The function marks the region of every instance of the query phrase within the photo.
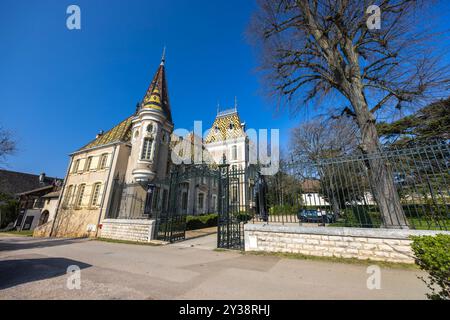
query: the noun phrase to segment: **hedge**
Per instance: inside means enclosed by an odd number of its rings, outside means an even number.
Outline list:
[[[412,237],[413,242],[411,246],[415,255],[415,261],[418,266],[429,274],[427,280],[420,276],[420,279],[426,283],[427,287],[431,290],[431,294],[427,294],[428,298],[435,300],[450,300],[450,235],[439,234],[435,236],[418,236]]]
[[[198,215],[194,216],[189,214],[186,218],[186,230],[193,230],[205,228],[210,227],[217,226],[218,216],[217,214],[208,214],[204,215]]]

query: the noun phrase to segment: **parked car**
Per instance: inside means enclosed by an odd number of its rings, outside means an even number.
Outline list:
[[[335,222],[335,215],[331,212],[319,209],[302,209],[297,214],[298,218],[301,222],[320,223],[330,223]],[[325,214],[325,219],[323,219],[323,214]]]

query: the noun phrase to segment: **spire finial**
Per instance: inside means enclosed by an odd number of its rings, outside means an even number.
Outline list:
[[[234,106],[235,110],[236,112],[237,110],[237,96],[235,96]]]
[[[164,65],[165,61],[166,47],[165,45],[163,48],[163,49],[161,61],[161,65]]]

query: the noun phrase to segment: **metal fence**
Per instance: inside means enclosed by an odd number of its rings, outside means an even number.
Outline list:
[[[323,158],[317,161],[303,160],[292,161],[282,164],[281,169],[275,176],[266,177],[268,186],[267,203],[269,208],[268,223],[297,223],[332,226],[358,227],[379,228],[377,227],[450,230],[450,208],[449,173],[450,150],[448,144],[435,144],[421,147],[405,149],[392,149],[369,155],[359,153],[333,158]],[[255,223],[264,220],[262,216],[254,215],[250,221]]]

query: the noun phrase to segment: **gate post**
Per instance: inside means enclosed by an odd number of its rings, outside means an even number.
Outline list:
[[[218,228],[217,247],[219,248],[223,247],[224,240],[226,240],[228,249],[230,247],[229,222],[230,222],[229,211],[228,204],[229,206],[229,192],[228,188],[229,184],[228,182],[229,176],[229,164],[226,163],[226,157],[223,153],[223,163],[219,165],[219,179],[218,202]],[[224,227],[226,227],[226,239],[223,239]]]

